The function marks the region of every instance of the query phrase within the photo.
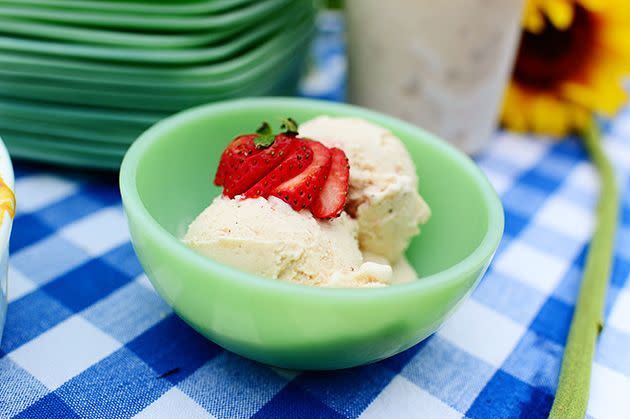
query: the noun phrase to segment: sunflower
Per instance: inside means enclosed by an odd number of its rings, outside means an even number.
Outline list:
[[[594,112],[609,117],[615,114],[626,101],[626,92],[622,85],[622,80],[630,71],[630,0],[527,0],[523,20],[523,31],[512,78],[505,93],[501,117],[502,124],[509,129],[523,132],[527,131],[559,137],[584,129]]]

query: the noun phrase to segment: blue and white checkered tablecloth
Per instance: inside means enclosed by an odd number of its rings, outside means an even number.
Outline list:
[[[142,271],[130,244],[115,174],[86,173],[15,162],[18,206],[10,247],[9,302],[5,332],[0,349],[0,417],[175,417],[208,418],[257,417],[466,418],[546,417],[558,380],[559,368],[593,223],[593,208],[598,192],[598,181],[577,139],[557,143],[499,132],[486,153],[477,160],[502,197],[506,215],[506,235],[490,269],[473,295],[433,337],[394,357],[372,365],[336,372],[295,372],[266,367],[228,352],[194,332],[158,297]],[[630,418],[630,189],[630,110],[606,126],[606,149],[617,166],[623,199],[614,265],[606,307],[606,324],[597,346],[588,413],[593,418]],[[343,72],[343,61],[337,61],[333,77],[312,76],[306,87],[323,88]],[[327,94],[339,98],[341,92]]]

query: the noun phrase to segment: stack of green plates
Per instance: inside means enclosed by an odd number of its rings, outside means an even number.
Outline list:
[[[0,133],[13,156],[86,167],[117,168],[128,146],[148,126],[167,115],[198,104],[244,96],[294,94],[307,53],[307,46],[313,32],[314,9],[313,0],[80,0],[0,0]]]

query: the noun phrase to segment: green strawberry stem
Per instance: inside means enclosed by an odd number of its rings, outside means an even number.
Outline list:
[[[273,144],[275,140],[275,136],[271,127],[267,122],[263,122],[259,128],[255,131],[259,134],[253,141],[256,148],[265,148],[269,147]]]
[[[587,256],[579,295],[575,308],[563,358],[558,387],[549,418],[585,418],[589,394],[592,362],[597,338],[603,327],[603,311],[607,286],[611,269],[614,239],[618,216],[618,193],[614,169],[603,151],[600,133],[594,120],[589,125],[582,135],[587,151],[600,176],[601,189],[597,212],[597,223]]]
[[[282,122],[281,129],[282,130],[288,135],[297,135],[298,133],[298,123],[293,119],[290,117],[286,117],[288,118],[282,118]]]
[[[271,135],[273,134],[273,130],[268,122],[264,121],[266,122],[262,122],[261,126],[256,130],[257,133],[263,135]]]

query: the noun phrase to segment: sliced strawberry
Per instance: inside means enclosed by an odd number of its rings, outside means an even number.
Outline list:
[[[293,138],[292,147],[286,156],[286,159],[274,168],[242,195],[248,198],[265,197],[269,197],[270,191],[282,183],[297,176],[309,166],[313,159],[313,152],[306,142],[298,139]]]
[[[270,192],[270,195],[278,197],[288,203],[295,210],[300,210],[309,207],[313,201],[320,193],[330,171],[331,159],[331,154],[328,148],[318,142],[309,140],[301,140],[305,145],[310,148],[313,154],[313,159],[309,166],[296,176],[280,184]]]
[[[343,211],[347,198],[349,182],[349,162],[344,152],[338,148],[331,148],[331,165],[328,177],[322,188],[321,192],[315,199],[310,207],[311,211],[316,218],[325,219],[335,218]]]
[[[249,134],[236,137],[222,153],[217,171],[215,177],[214,184],[218,186],[223,186],[228,178],[236,172],[244,162],[246,157],[256,151],[256,147],[253,141],[259,134]]]
[[[292,119],[286,119],[283,124],[284,133],[275,136],[270,126],[265,121],[255,133],[240,136],[233,140],[223,152],[214,181],[216,185],[223,186],[223,194],[231,198],[240,195],[249,198],[276,196],[289,204],[293,209],[298,210],[309,208],[316,218],[329,219],[336,217],[343,211],[348,192],[349,167],[347,157],[342,150],[335,148],[330,149],[317,141],[297,138],[297,124]]]
[[[224,195],[232,198],[247,191],[267,174],[271,172],[293,152],[295,137],[278,134],[275,138],[270,146],[266,147],[257,148],[246,157],[236,170],[228,172],[228,177],[224,182]]]

